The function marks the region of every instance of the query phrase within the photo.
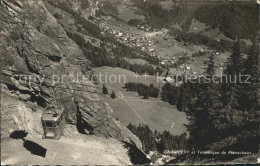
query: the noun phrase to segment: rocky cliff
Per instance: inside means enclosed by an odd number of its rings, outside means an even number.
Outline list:
[[[0,40],[0,56],[3,67],[2,70],[2,92],[19,100],[25,103],[33,103],[37,104],[36,109],[41,108],[45,108],[50,105],[62,105],[66,112],[66,118],[67,122],[78,126],[79,131],[83,133],[115,138],[124,141],[132,141],[141,149],[140,140],[135,136],[124,126],[112,117],[112,110],[109,105],[100,99],[91,81],[82,78],[78,75],[91,75],[91,63],[86,58],[82,51],[76,43],[68,37],[63,28],[50,13],[43,2],[38,0],[30,0],[26,1],[18,0],[2,0],[0,8],[0,31],[1,35]]]

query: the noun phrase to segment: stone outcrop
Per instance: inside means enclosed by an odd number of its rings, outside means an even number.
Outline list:
[[[0,33],[1,37],[0,54],[1,61],[3,65],[2,76],[3,93],[8,93],[13,96],[24,102],[33,102],[42,107],[46,107],[53,104],[62,105],[66,112],[66,118],[67,122],[76,125],[81,126],[80,131],[85,133],[98,135],[108,137],[113,137],[123,141],[132,141],[141,149],[140,140],[135,136],[124,126],[120,122],[115,120],[112,115],[112,110],[109,105],[99,98],[91,81],[87,80],[81,80],[80,75],[88,76],[91,72],[91,64],[85,57],[79,46],[68,37],[62,27],[58,24],[56,20],[48,11],[42,1],[38,1],[2,0],[0,8]],[[65,76],[63,81],[60,79]]]

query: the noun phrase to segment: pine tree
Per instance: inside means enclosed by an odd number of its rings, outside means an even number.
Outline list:
[[[185,95],[186,97],[186,92],[184,88],[182,88],[179,96],[177,105],[177,109],[182,112],[182,111],[186,111],[186,99]]]
[[[144,89],[144,99],[149,99],[149,94],[147,90],[148,89]]]
[[[207,79],[211,80],[210,82],[206,82],[201,86],[203,86],[202,90],[199,94],[197,100],[192,104],[190,110],[186,113],[190,116],[189,118],[190,124],[188,125],[188,129],[190,132],[190,136],[191,136],[190,140],[192,145],[193,146],[199,149],[202,149],[213,139],[211,135],[210,136],[211,131],[215,128],[215,120],[217,113],[217,111],[221,108],[222,104],[220,101],[221,96],[218,89],[217,88],[216,84],[212,82],[212,79],[214,75],[215,71],[215,66],[214,55],[212,54],[209,59],[208,66],[206,71]]]
[[[184,83],[181,88],[180,94],[178,99],[177,108],[178,110],[182,112],[182,111],[186,112],[187,110],[187,108],[191,99],[191,94],[188,92],[190,91],[189,88],[188,83]],[[175,99],[171,99],[169,100],[173,100]]]
[[[258,45],[255,43],[254,43],[251,49],[250,54],[247,59],[245,65],[246,70],[245,71],[244,75],[249,78],[245,84],[244,82],[244,88],[243,92],[244,92],[243,98],[241,101],[247,110],[255,110],[258,104],[258,100],[259,84],[259,62]]]
[[[225,78],[223,78],[224,81],[222,89],[224,94],[222,99],[224,104],[225,105],[230,108],[239,109],[239,100],[241,96],[242,96],[240,92],[242,92],[241,90],[241,86],[238,82],[238,77],[243,71],[242,57],[240,52],[240,40],[238,39],[234,45],[233,48],[233,52],[229,59],[228,58],[227,66],[224,72],[225,76]]]
[[[244,82],[230,83],[225,83],[222,88],[224,105],[223,106],[223,110],[221,110],[222,118],[217,118],[221,121],[226,123],[218,125],[221,133],[221,130],[232,131],[234,133],[230,136],[228,132],[226,132],[226,136],[238,138],[239,137],[243,137],[246,141],[241,145],[235,148],[242,150],[246,149],[240,147],[246,146],[247,150],[253,152],[257,152],[257,148],[252,144],[258,144],[259,137],[258,139],[257,133],[259,121],[257,117],[256,108],[257,98],[257,94],[259,83],[259,79],[257,75],[258,62],[259,62],[256,48],[252,49],[251,53],[245,63],[244,62],[240,54],[240,48],[238,42],[234,46],[233,54],[232,54],[226,69],[225,72],[232,77],[241,74],[250,74],[252,83],[248,84]],[[233,129],[233,128],[239,126],[238,132],[235,135]],[[247,132],[247,134],[242,134],[242,132]],[[238,143],[234,142],[233,144]],[[256,47],[256,45],[253,46]]]
[[[114,90],[113,90],[111,94],[111,98],[113,99],[117,98],[116,97]]]
[[[108,90],[104,84],[103,85],[103,94],[108,94]]]

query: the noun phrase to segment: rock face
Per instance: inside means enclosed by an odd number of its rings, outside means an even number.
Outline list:
[[[140,140],[135,136],[124,126],[113,118],[112,114],[112,110],[108,104],[101,100],[96,92],[92,82],[87,79],[83,80],[82,76],[88,76],[91,72],[91,64],[85,57],[79,46],[68,37],[63,29],[49,12],[42,1],[2,0],[0,8],[0,30],[1,36],[0,40],[1,44],[0,47],[1,61],[3,65],[2,76],[2,80],[3,92],[11,95],[24,102],[30,101],[36,103],[43,108],[49,105],[62,105],[66,112],[66,118],[67,122],[78,126],[80,132],[115,138],[126,141],[132,141],[141,149]]]

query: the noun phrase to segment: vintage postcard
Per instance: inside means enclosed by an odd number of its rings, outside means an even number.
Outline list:
[[[1,152],[1,165],[212,165],[259,164],[259,121],[260,106],[259,57],[259,14],[260,0],[106,0],[0,0],[0,62]]]

